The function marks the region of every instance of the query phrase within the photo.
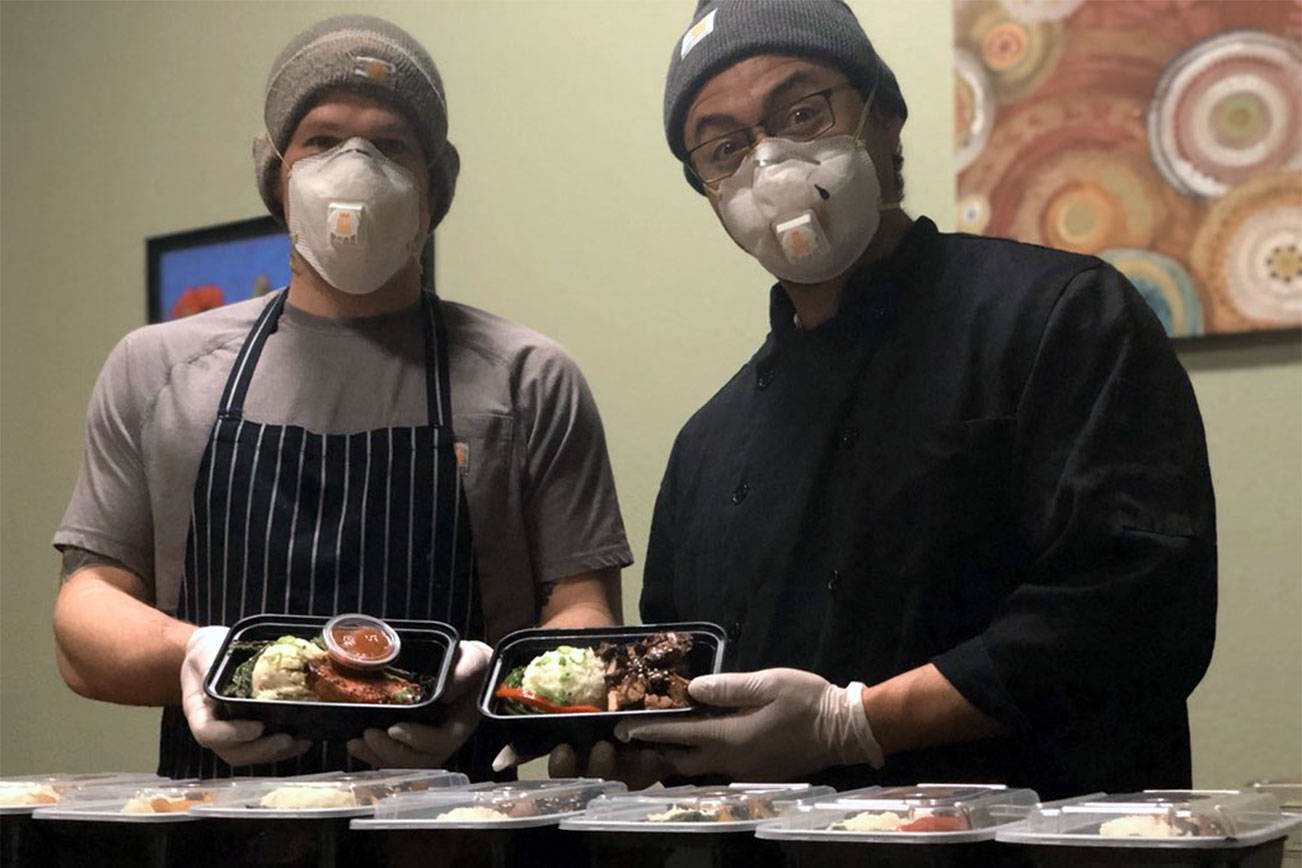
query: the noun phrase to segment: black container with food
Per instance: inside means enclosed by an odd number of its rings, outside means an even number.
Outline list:
[[[358,736],[367,728],[384,728],[402,721],[430,721],[441,713],[435,704],[442,693],[460,639],[456,628],[436,621],[392,620],[385,622],[400,641],[400,650],[388,669],[368,671],[347,669],[335,663],[321,638],[324,629],[333,619],[328,616],[261,614],[242,619],[231,628],[205,680],[205,690],[228,719],[250,719],[264,722],[269,730],[312,739],[345,739]],[[312,665],[308,671],[317,692],[346,701],[304,697],[304,686],[285,677],[285,688],[274,688],[288,698],[269,698],[266,690],[260,698],[232,695],[242,689],[248,691],[262,661],[253,659],[284,636],[313,646],[310,653],[325,665]]]
[[[1034,791],[987,784],[921,784],[908,787],[872,787],[799,802],[777,819],[756,829],[757,838],[776,842],[782,848],[785,868],[832,868],[846,864],[872,868],[1013,868],[1023,864],[1018,854],[1003,851],[994,841],[998,827],[1023,818],[1039,799]]]
[[[559,822],[578,815],[593,798],[625,791],[624,784],[596,779],[552,779],[480,784],[454,790],[396,794],[376,804],[374,818],[352,820],[351,828],[375,841],[374,851],[389,868],[423,868],[433,863],[469,868],[511,868],[524,865],[540,868],[566,868],[595,863],[588,858],[585,837],[559,832]]]
[[[435,770],[386,770],[357,773],[328,773],[291,778],[239,780],[215,793],[211,802],[192,809],[191,815],[205,821],[209,848],[204,865],[273,865],[288,868],[330,868],[383,863],[376,859],[371,841],[349,829],[351,819],[371,816],[378,801],[399,792],[416,792],[467,786],[468,780],[464,774]]]
[[[1002,827],[995,836],[1003,850],[1024,860],[1020,864],[1037,868],[1113,868],[1117,866],[1159,866],[1175,868],[1276,868],[1282,864],[1285,837],[1302,819],[1281,812],[1278,802],[1270,795],[1236,790],[1173,790],[1111,795],[1097,794],[1036,806],[1023,821]]]
[[[686,683],[692,678],[721,671],[727,640],[722,627],[706,621],[636,626],[563,630],[526,629],[506,635],[496,646],[479,699],[480,713],[500,723],[516,752],[522,756],[543,755],[560,743],[583,749],[611,736],[616,722],[627,717],[656,718],[701,713],[686,696]]]
[[[757,839],[755,830],[776,817],[799,799],[831,796],[832,788],[796,783],[791,784],[736,784],[729,786],[689,786],[647,790],[592,800],[582,815],[562,821],[561,830],[583,837],[590,865],[617,865],[623,868],[732,868],[776,868],[784,863],[779,842]]]
[[[44,865],[72,868],[93,864],[105,868],[207,868],[227,864],[226,860],[213,857],[212,830],[188,814],[192,808],[211,802],[215,792],[229,786],[230,782],[171,782],[119,789],[105,788],[84,798],[76,798],[38,809],[34,815],[51,846]]]
[[[160,779],[152,774],[105,772],[101,773],[51,774],[28,775],[0,779],[0,867],[7,868],[22,866],[41,866],[53,864],[55,843],[48,832],[48,827],[34,819],[33,814],[40,808],[61,804],[72,798],[89,798],[96,791],[103,788]]]

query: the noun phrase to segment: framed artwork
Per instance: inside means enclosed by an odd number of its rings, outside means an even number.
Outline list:
[[[273,217],[267,216],[147,239],[147,314],[150,323],[173,320],[231,303],[261,296],[288,283],[290,243],[285,229]]]
[[[1139,289],[1173,338],[1291,328],[1302,326],[1302,3],[1297,0],[954,0],[956,169],[959,231],[1012,238],[1099,256],[1119,268]]]

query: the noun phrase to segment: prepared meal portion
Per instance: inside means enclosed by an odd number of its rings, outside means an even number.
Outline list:
[[[1129,847],[1157,846],[1240,847],[1283,836],[1290,825],[1302,821],[1281,812],[1277,800],[1269,794],[1246,791],[1181,790],[1177,791],[1153,791],[1105,796],[1100,794],[1036,806],[1024,821],[1001,831],[997,839],[1011,843]]]
[[[898,841],[904,843],[974,842],[993,839],[998,826],[1021,819],[1039,799],[1034,790],[1010,789],[1000,785],[922,784],[911,787],[872,787],[801,801],[772,825],[759,829],[758,837],[786,840]]]
[[[231,642],[230,653],[249,653],[248,658],[235,668],[229,680],[218,690],[222,696],[267,701],[325,702],[411,705],[425,699],[435,680],[390,666],[368,671],[342,667],[327,653],[324,640],[318,635],[310,640],[289,634],[270,641],[246,640]]]
[[[361,773],[327,773],[296,778],[239,780],[214,793],[211,803],[196,807],[196,813],[217,816],[256,815],[262,812],[293,815],[299,812],[309,816],[316,812],[354,814],[368,810],[380,800],[398,793],[422,793],[429,790],[468,786],[469,780],[464,774],[437,770],[381,770]]]
[[[834,792],[830,787],[817,787],[806,784],[735,784],[730,786],[676,787],[603,797],[592,801],[582,816],[564,822],[561,828],[581,830],[680,831],[690,827],[741,829],[752,829],[761,822],[780,816],[787,806],[793,805],[803,798],[831,796]]]
[[[396,794],[377,803],[374,818],[354,821],[355,828],[368,829],[456,826],[477,828],[499,826],[533,826],[557,823],[560,818],[580,812],[591,800],[601,796],[626,792],[625,784],[589,778],[520,781],[507,783],[481,783],[458,789],[433,792]]]
[[[80,773],[68,774],[31,775],[0,779],[0,808],[13,808],[38,807],[57,804],[70,797],[102,788],[130,784],[159,779],[157,775],[141,773]]]
[[[196,790],[190,791],[163,791],[143,792],[129,799],[121,809],[121,813],[130,814],[158,814],[185,813],[198,806],[212,803],[212,792],[208,790]]]
[[[18,782],[0,781],[0,806],[6,807],[28,805],[43,805],[57,803],[60,798],[59,793],[49,784],[41,782]]]
[[[692,636],[684,632],[657,632],[620,643],[601,642],[591,647],[564,645],[537,655],[526,664],[511,670],[494,692],[502,712],[514,714],[569,713],[684,708],[692,704],[687,692],[688,681],[687,656],[692,647]]]

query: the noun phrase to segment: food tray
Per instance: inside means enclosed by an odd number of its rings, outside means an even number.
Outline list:
[[[78,821],[134,825],[169,824],[192,822],[197,818],[189,812],[195,807],[212,802],[216,792],[234,785],[233,780],[227,781],[161,783],[157,785],[126,788],[104,787],[82,793],[79,798],[70,798],[58,804],[41,807],[33,815],[37,820],[60,822]],[[164,805],[174,809],[169,811],[147,810]]]
[[[578,831],[608,831],[626,833],[684,833],[688,834],[753,831],[763,822],[779,816],[783,810],[800,802],[833,796],[833,788],[800,783],[784,784],[750,783],[714,786],[681,786],[600,797],[590,802],[582,815],[562,821],[562,829]]]
[[[999,828],[995,839],[1003,845],[1019,847],[1032,865],[1124,865],[1145,864],[1175,866],[1279,866],[1282,856],[1284,838],[1302,819],[1281,812],[1278,802],[1271,794],[1232,790],[1156,790],[1104,796],[1089,796],[1041,805],[1031,810],[1025,820]],[[1105,834],[1109,830],[1131,834]]]
[[[501,701],[492,694],[514,668],[525,665],[536,656],[564,645],[596,648],[602,641],[621,645],[656,632],[680,632],[690,634],[693,645],[687,657],[688,677],[717,673],[722,667],[727,639],[722,627],[708,622],[683,622],[651,625],[560,630],[527,629],[510,633],[497,644],[479,698],[479,710],[484,717],[500,722],[514,749],[521,756],[543,755],[559,744],[569,744],[581,751],[601,740],[610,740],[616,723],[625,718],[654,719],[704,713],[700,708],[690,708],[563,713],[510,714],[501,710]]]
[[[263,614],[242,619],[232,627],[217,655],[204,683],[205,691],[217,703],[221,713],[226,719],[250,719],[265,722],[268,732],[282,732],[308,739],[345,739],[359,736],[367,728],[385,728],[398,722],[414,720],[427,721],[438,717],[441,712],[435,705],[443,691],[459,639],[458,631],[450,625],[433,621],[387,620],[399,635],[403,646],[394,666],[431,678],[429,693],[420,702],[408,705],[362,703],[274,700],[226,697],[220,692],[238,666],[250,657],[253,652],[230,648],[233,642],[273,640],[286,634],[308,639],[318,636],[330,616]]]
[[[531,780],[499,784],[483,783],[451,791],[397,794],[383,799],[375,805],[374,817],[352,821],[351,828],[372,830],[433,829],[516,829],[558,824],[563,819],[580,814],[592,799],[625,792],[625,784],[590,778]],[[500,813],[498,817],[449,816],[450,812],[465,808],[491,810]]]
[[[153,773],[133,773],[105,772],[103,773],[41,774],[0,778],[0,793],[8,794],[21,790],[39,790],[42,796],[56,798],[55,802],[46,801],[9,804],[0,804],[0,816],[31,815],[35,810],[96,789],[107,787],[163,780]]]
[[[870,788],[839,793],[829,798],[805,799],[798,804],[799,810],[786,812],[779,818],[760,827],[756,833],[759,838],[789,841],[799,841],[900,844],[927,846],[968,843],[993,840],[1000,825],[1022,819],[1038,801],[1038,795],[1030,789],[1009,789],[1001,785],[921,784],[913,787]],[[863,828],[856,829],[857,821],[863,822]]]
[[[384,770],[351,774],[313,775],[300,778],[262,779],[239,781],[214,793],[212,803],[194,808],[191,813],[197,817],[251,820],[310,820],[350,818],[371,815],[377,802],[393,793],[466,786],[470,781],[464,774],[439,770]],[[289,799],[300,799],[306,807],[290,807]]]

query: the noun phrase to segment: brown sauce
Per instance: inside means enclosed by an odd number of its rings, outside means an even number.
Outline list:
[[[381,660],[390,654],[392,647],[389,638],[381,631],[375,628],[357,627],[335,627],[332,632],[334,642],[346,653],[361,660]]]

